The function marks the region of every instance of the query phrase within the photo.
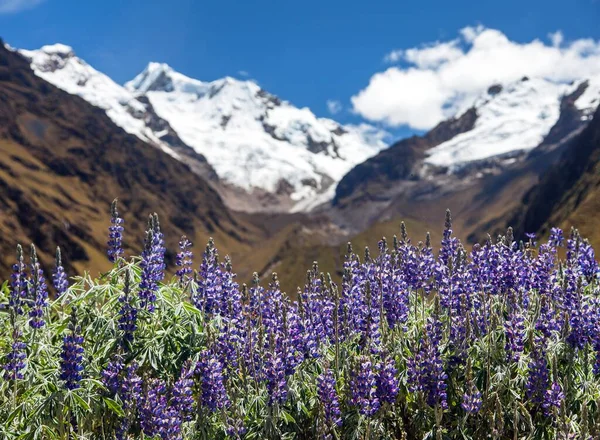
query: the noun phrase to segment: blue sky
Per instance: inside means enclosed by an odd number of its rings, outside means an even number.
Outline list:
[[[514,43],[527,43],[537,38],[550,45],[548,34],[561,30],[566,43],[584,38],[600,40],[600,0],[505,0],[501,2],[426,0],[413,1],[389,0],[305,0],[298,2],[279,0],[194,1],[190,0],[108,0],[98,1],[66,0],[0,0],[0,35],[11,45],[21,48],[36,48],[44,44],[59,42],[73,46],[80,57],[119,82],[125,82],[140,72],[149,61],[165,62],[184,74],[203,80],[211,80],[227,75],[240,77],[243,70],[266,89],[299,106],[308,106],[319,116],[328,116],[327,100],[338,100],[343,108],[335,117],[343,122],[360,120],[350,99],[368,86],[373,75],[391,68],[383,59],[390,51],[455,40],[462,28],[480,25],[500,31]],[[381,116],[372,110],[368,103],[359,112],[373,120],[396,125],[395,132],[402,132],[408,123],[415,130],[426,128],[432,121],[413,122],[406,117]],[[400,68],[408,69],[407,60],[400,60]]]

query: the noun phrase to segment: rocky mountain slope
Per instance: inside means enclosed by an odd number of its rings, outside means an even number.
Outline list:
[[[26,59],[0,44],[0,279],[7,278],[17,242],[37,244],[43,263],[50,267],[56,245],[61,246],[69,273],[83,273],[84,268],[96,273],[109,267],[105,255],[110,202],[115,197],[120,197],[120,210],[125,219],[127,255],[141,251],[147,214],[158,211],[169,249],[169,261],[172,265],[179,237],[185,233],[194,241],[196,253],[200,254],[209,236],[214,236],[223,251],[239,257],[251,248],[251,240],[256,238],[256,228],[232,215],[212,188],[180,161],[118,128],[102,109],[93,106],[81,98],[62,91],[34,74]]]
[[[543,172],[557,160],[573,138],[589,123],[592,113],[600,101],[600,77],[569,84],[555,84],[542,79],[524,78],[516,83],[505,85],[494,85],[470,107],[457,117],[443,122],[423,136],[416,136],[400,141],[354,168],[339,182],[329,215],[343,228],[358,231],[376,223],[406,216],[428,224],[436,225],[447,207],[451,207],[455,213],[457,232],[474,240],[518,208],[521,199],[538,181]]]
[[[568,230],[572,225],[579,229],[583,237],[589,238],[596,249],[600,244],[600,190],[600,109],[599,107],[590,123],[581,134],[574,138],[569,148],[557,163],[544,174],[540,182],[524,196],[523,205],[509,221],[520,233],[533,231],[547,234],[552,226],[558,226]]]
[[[31,51],[21,50],[22,54],[29,58],[36,74],[66,91],[80,96],[92,104],[103,109],[112,120],[126,131],[154,144],[191,167],[202,176],[209,178],[231,208],[247,211],[306,211],[332,198],[336,184],[351,168],[384,148],[385,133],[369,125],[343,126],[330,119],[318,118],[307,108],[299,109],[262,89],[254,82],[237,80],[229,77],[210,82],[203,82],[181,74],[164,64],[150,63],[146,69],[123,87],[77,57],[70,47],[58,44]],[[216,176],[223,184],[214,184]]]

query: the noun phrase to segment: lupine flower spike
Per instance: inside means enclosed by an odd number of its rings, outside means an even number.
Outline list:
[[[156,297],[156,293],[159,287],[158,283],[163,280],[165,267],[164,259],[165,253],[164,241],[157,214],[155,213],[149,217],[148,226],[146,233],[145,246],[140,265],[142,269],[141,279],[139,287],[140,307],[146,309],[150,312],[154,312]]]
[[[324,410],[325,419],[328,424],[336,426],[341,426],[342,422],[339,401],[338,395],[336,389],[336,381],[331,370],[327,369],[324,373],[317,377],[317,382],[318,394]]]
[[[82,377],[83,366],[82,363],[84,350],[82,346],[83,342],[83,338],[81,335],[81,329],[78,324],[77,319],[77,308],[73,307],[71,313],[71,319],[69,325],[69,334],[64,337],[61,358],[61,368],[60,379],[64,381],[64,387],[70,390],[79,388]]]
[[[55,290],[58,297],[62,296],[68,289],[68,279],[62,264],[61,251],[59,247],[57,247],[56,254],[56,258],[55,269],[53,275],[53,285]]]
[[[23,250],[20,244],[17,247],[17,262],[13,266],[13,272],[11,276],[11,288],[9,302],[9,309],[17,315],[24,315],[23,302],[27,292],[27,281],[26,268],[24,263]]]
[[[123,256],[123,246],[122,244],[124,227],[123,226],[124,220],[119,215],[117,207],[118,200],[116,198],[111,205],[111,225],[109,228],[108,251],[108,257],[111,262],[116,262],[119,258]]]
[[[187,238],[186,236],[182,236],[179,245],[180,250],[176,257],[176,265],[178,268],[176,272],[176,276],[180,277],[180,282],[183,284],[189,277],[193,271],[192,267],[193,265],[193,254],[191,250],[192,244]]]
[[[43,317],[45,311],[48,304],[48,296],[46,283],[43,271],[38,260],[36,250],[34,244],[31,247],[31,280],[30,284],[33,297],[33,305],[29,312],[29,325],[33,328],[38,329],[43,327],[46,323]]]

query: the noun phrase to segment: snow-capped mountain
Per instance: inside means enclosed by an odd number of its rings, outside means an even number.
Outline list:
[[[295,208],[315,205],[315,196],[322,195],[316,200],[326,200],[332,198],[335,185],[351,167],[375,154],[384,147],[384,133],[369,126],[343,126],[329,119],[318,118],[307,108],[300,109],[270,94],[251,81],[241,81],[228,77],[213,82],[202,82],[176,72],[166,64],[150,63],[142,73],[126,84],[126,88],[137,96],[146,96],[160,117],[168,121],[184,142],[206,157],[222,179],[248,191],[259,189],[272,193],[288,192],[293,201],[301,202]]]
[[[466,164],[498,156],[503,157],[532,150],[539,145],[557,122],[560,116],[562,98],[572,93],[580,86],[586,90],[574,101],[575,107],[580,111],[582,120],[588,119],[600,102],[600,77],[581,81],[571,84],[557,83],[541,78],[525,78],[512,84],[491,86],[488,91],[477,98],[471,107],[476,110],[477,119],[472,129],[459,134],[427,151],[426,163],[454,170],[459,169]]]
[[[22,54],[31,60],[32,67],[38,76],[72,94],[77,94],[92,104],[103,109],[114,122],[128,132],[156,145],[184,162],[191,160],[190,149],[198,156],[206,158],[222,182],[250,194],[273,194],[279,205],[294,211],[307,210],[333,197],[336,183],[355,165],[372,156],[385,147],[385,132],[368,125],[342,125],[330,119],[318,118],[307,108],[300,109],[270,94],[251,81],[241,81],[229,77],[210,82],[199,81],[181,74],[164,64],[150,63],[145,70],[123,87],[76,56],[70,47],[57,44],[34,50],[20,50]]]
[[[424,222],[444,216],[444,209],[454,206],[463,217],[463,231],[475,237],[479,229],[487,231],[493,222],[501,222],[519,208],[519,203],[526,193],[562,155],[570,155],[571,141],[585,129],[600,101],[600,77],[583,78],[570,84],[552,82],[542,78],[524,78],[513,83],[492,85],[455,116],[444,121],[422,136],[415,136],[401,140],[355,167],[339,181],[329,214],[343,228],[361,231],[376,221],[389,220],[399,216],[411,216],[415,219]]]
[[[129,133],[137,136],[141,139],[159,146],[171,154],[177,156],[169,144],[160,140],[160,132],[156,133],[149,127],[145,118],[147,107],[126,89],[76,56],[71,47],[62,44],[46,45],[38,50],[19,50],[21,54],[30,59],[33,70],[40,77],[71,94],[78,95],[95,106],[102,108],[115,123]]]

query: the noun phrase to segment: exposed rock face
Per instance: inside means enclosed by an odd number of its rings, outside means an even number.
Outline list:
[[[382,188],[389,187],[394,181],[403,180],[415,180],[419,178],[419,173],[427,150],[448,140],[461,133],[471,130],[477,118],[476,110],[472,108],[456,119],[452,118],[441,123],[424,136],[415,136],[399,141],[372,158],[356,166],[341,180],[336,189],[336,194],[333,202],[334,206],[343,206],[345,198],[376,197],[375,192]]]
[[[517,233],[534,232],[548,233],[550,227],[556,226],[567,228],[574,226],[580,229],[582,236],[589,238],[595,246],[600,245],[600,169],[600,107],[590,123],[578,136],[574,137],[558,162],[543,175],[540,181],[524,198],[522,209],[508,222],[514,225]]]

